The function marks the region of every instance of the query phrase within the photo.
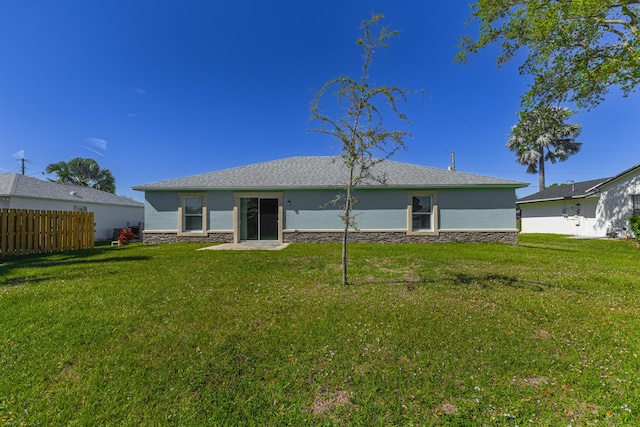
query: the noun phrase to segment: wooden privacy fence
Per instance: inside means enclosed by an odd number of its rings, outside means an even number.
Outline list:
[[[94,248],[94,220],[93,212],[49,211],[18,209],[0,209],[0,256],[30,254],[34,253],[67,251]]]

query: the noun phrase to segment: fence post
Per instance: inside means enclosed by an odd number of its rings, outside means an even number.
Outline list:
[[[0,257],[3,257],[7,255],[8,247],[8,241],[9,219],[9,209],[0,209]]]

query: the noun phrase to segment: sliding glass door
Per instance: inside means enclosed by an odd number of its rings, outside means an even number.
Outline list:
[[[249,198],[240,198],[240,216],[239,220],[240,238],[241,241],[269,241],[278,240],[278,198],[263,198],[251,197]]]

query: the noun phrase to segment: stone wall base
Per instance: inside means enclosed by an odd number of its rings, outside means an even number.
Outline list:
[[[348,242],[375,243],[452,243],[457,242],[480,243],[490,243],[495,242],[516,245],[518,238],[518,231],[464,232],[456,231],[454,232],[441,232],[435,235],[409,235],[405,232],[350,232],[348,238]],[[340,232],[288,232],[283,234],[284,243],[293,243],[297,242],[318,243],[341,242],[344,234]]]
[[[405,232],[364,232],[358,231],[349,233],[348,242],[373,243],[451,243],[457,242],[480,243],[490,243],[495,242],[516,245],[518,238],[518,231],[464,232],[459,231],[451,232],[441,232],[436,235],[409,235]],[[206,236],[179,236],[175,233],[143,233],[143,244],[150,244],[197,242],[217,242],[234,243],[234,232],[228,233],[210,233]],[[342,241],[343,234],[339,232],[284,232],[283,237],[283,243],[338,243]]]
[[[211,242],[213,243],[218,242],[233,243],[234,239],[234,232],[224,233],[210,233],[206,236],[178,236],[177,233],[143,233],[143,243],[146,244],[180,243],[193,242]]]

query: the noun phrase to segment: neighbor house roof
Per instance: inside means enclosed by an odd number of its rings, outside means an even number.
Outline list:
[[[588,197],[594,193],[594,188],[610,179],[608,178],[602,178],[600,179],[592,180],[559,185],[547,188],[544,190],[519,199],[518,198],[517,203],[527,203],[545,201],[582,198]]]
[[[293,157],[181,178],[135,186],[134,190],[214,190],[307,189],[338,188],[344,186],[347,180],[348,172],[341,157],[314,156]],[[519,188],[529,185],[521,182],[429,167],[388,160],[376,165],[373,175],[386,177],[386,185],[370,181],[361,186],[370,188],[383,187],[397,188],[474,187],[482,186]]]
[[[627,174],[635,171],[639,169],[640,169],[640,164],[638,164],[618,174],[599,183],[593,187],[593,190],[598,190],[603,186]]]
[[[17,197],[67,201],[79,203],[83,202],[122,206],[143,207],[143,204],[134,200],[96,189],[66,184],[55,183],[13,173],[0,173],[0,197]]]

